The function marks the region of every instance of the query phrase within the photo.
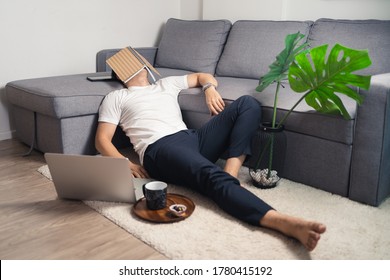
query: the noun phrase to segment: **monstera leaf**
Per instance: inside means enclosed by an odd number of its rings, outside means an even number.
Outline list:
[[[362,96],[352,88],[353,86],[368,89],[370,85],[371,76],[365,76],[352,74],[352,72],[363,69],[371,65],[371,61],[366,50],[356,50],[345,47],[337,43],[331,50],[327,57],[327,53],[328,45],[319,46],[312,49],[307,53],[297,55],[294,62],[290,65],[288,77],[290,85],[293,90],[298,93],[307,92],[304,96],[306,103],[318,111],[323,113],[340,114],[346,119],[351,119],[342,101],[335,93],[339,93],[344,94],[353,99],[360,105],[363,100]]]
[[[275,82],[277,83],[288,79],[288,72],[290,65],[294,60],[297,55],[305,51],[308,45],[307,43],[299,45],[300,41],[305,37],[304,35],[298,32],[299,33],[290,34],[286,36],[285,41],[285,48],[282,52],[278,54],[275,61],[269,66],[270,70],[267,74],[260,78],[259,84],[256,90],[260,92],[262,91],[271,84]]]

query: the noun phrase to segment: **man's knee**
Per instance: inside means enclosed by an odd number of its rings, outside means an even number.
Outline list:
[[[245,106],[248,107],[253,108],[253,110],[260,110],[261,108],[260,102],[256,100],[253,96],[248,95],[244,95],[240,97],[236,100]]]
[[[260,119],[261,111],[261,106],[260,102],[256,100],[253,96],[247,95],[246,95],[239,97],[236,101],[240,104],[241,110],[242,112],[251,111],[251,113],[255,116],[259,116]]]

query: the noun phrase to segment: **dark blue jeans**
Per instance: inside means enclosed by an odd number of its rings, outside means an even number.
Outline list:
[[[222,209],[233,216],[248,223],[259,226],[260,219],[272,208],[267,204],[249,191],[240,186],[240,182],[215,164],[219,157],[224,153],[228,158],[251,154],[251,142],[252,136],[258,127],[261,115],[261,106],[252,96],[243,96],[235,101],[222,112],[214,117],[201,128],[197,130],[189,129],[162,138],[149,146],[145,152],[144,161],[144,167],[152,178],[178,185],[189,187],[209,197]]]

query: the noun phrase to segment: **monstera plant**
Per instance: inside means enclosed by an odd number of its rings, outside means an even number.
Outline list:
[[[276,83],[276,89],[274,101],[272,121],[272,128],[280,128],[299,103],[305,100],[307,104],[320,113],[333,114],[337,114],[342,116],[346,119],[350,119],[350,116],[339,96],[336,93],[344,94],[356,101],[360,106],[364,99],[355,88],[369,89],[370,85],[371,76],[352,74],[352,72],[363,69],[371,65],[371,61],[367,50],[357,50],[345,47],[339,44],[335,44],[328,54],[328,45],[324,45],[316,47],[310,49],[307,43],[299,43],[304,39],[305,35],[298,33],[287,35],[285,39],[285,49],[277,56],[275,61],[269,66],[270,70],[267,74],[260,79],[259,84],[256,90],[260,93],[271,84]],[[273,179],[270,177],[275,174],[272,171],[274,135],[272,134],[258,159],[255,168],[250,171],[252,178],[256,181],[262,180],[266,183],[273,183],[279,178]],[[280,88],[287,79],[292,90],[298,93],[303,93],[301,97],[283,117],[281,120],[276,120],[276,115],[279,92]],[[269,152],[269,159],[267,171],[257,169],[265,150]]]

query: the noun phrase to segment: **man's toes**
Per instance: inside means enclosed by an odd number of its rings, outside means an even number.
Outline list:
[[[313,250],[317,245],[318,241],[319,241],[321,236],[319,236],[321,235],[313,232],[309,235],[309,237],[306,243],[306,246],[309,251]]]
[[[325,232],[326,230],[326,226],[322,224],[315,224],[314,229],[316,232],[321,234]]]

